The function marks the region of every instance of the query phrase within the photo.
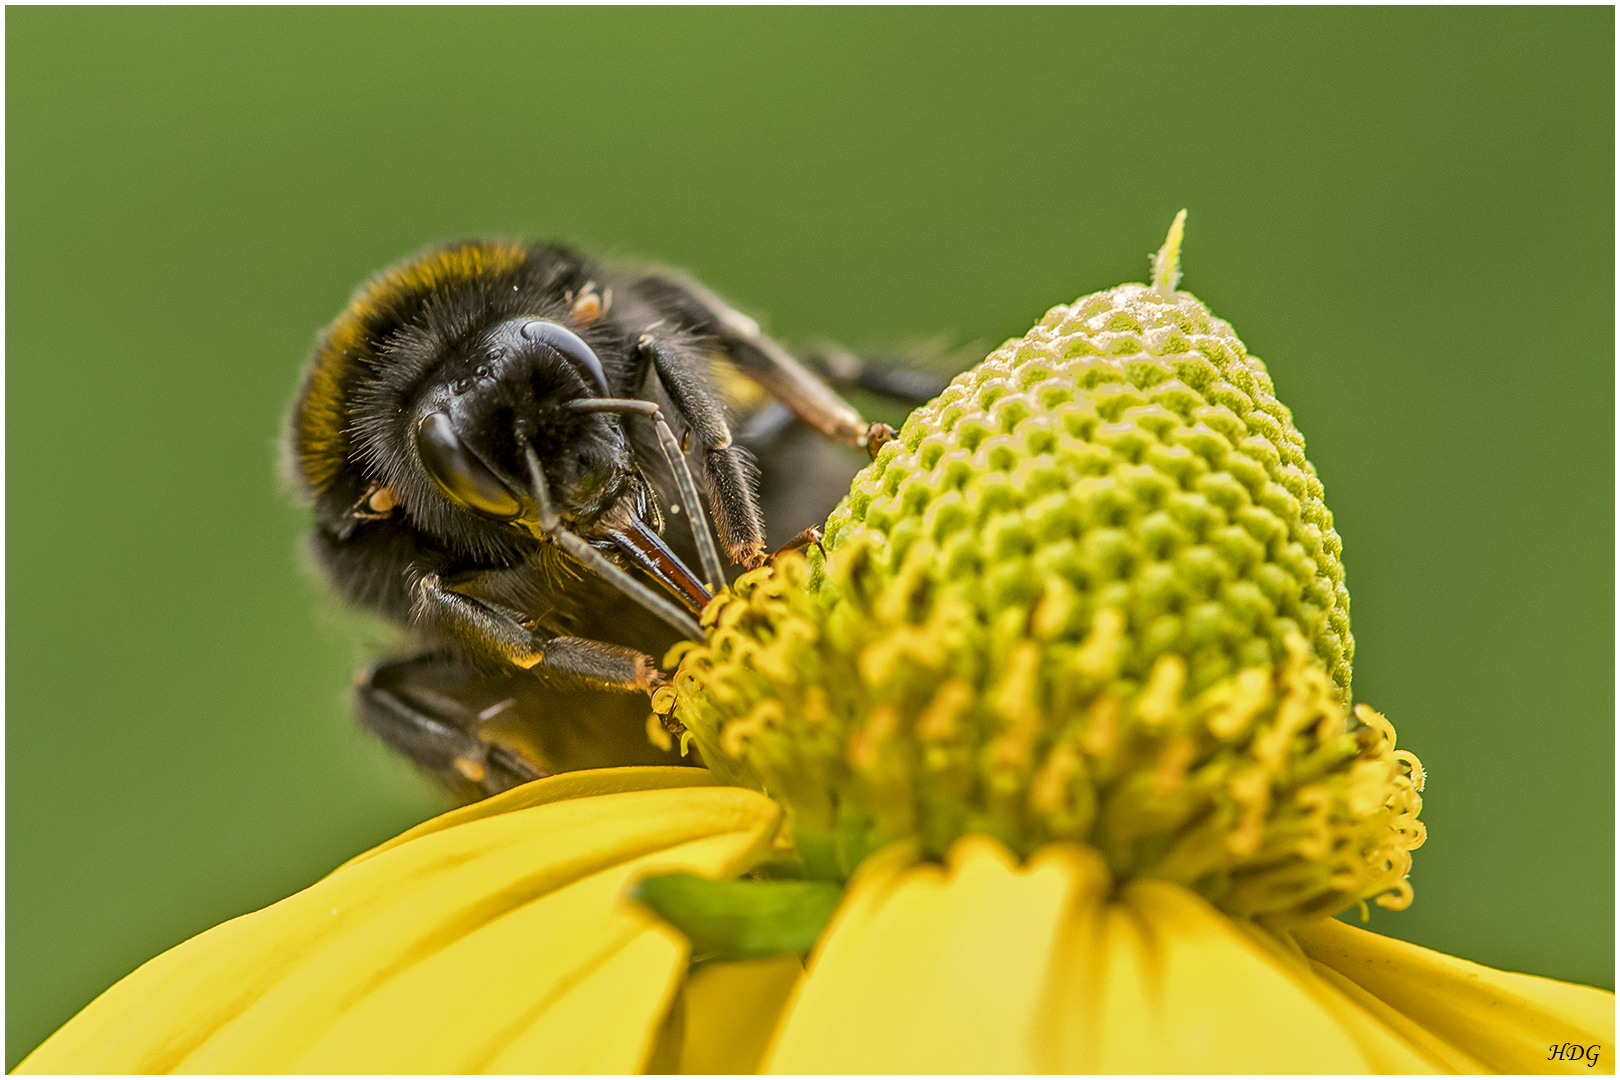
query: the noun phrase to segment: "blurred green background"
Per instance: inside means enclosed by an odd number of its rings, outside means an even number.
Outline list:
[[[327,602],[298,551],[306,515],[277,483],[278,430],[313,338],[367,274],[434,241],[463,235],[556,238],[685,267],[789,339],[823,337],[870,349],[946,331],[956,343],[1021,335],[1049,305],[1144,275],[1176,209],[1190,207],[1184,282],[1264,357],[1323,477],[1344,543],[1353,603],[1357,697],[1386,712],[1431,771],[1413,908],[1375,916],[1375,928],[1492,965],[1613,986],[1614,13],[1612,9],[1254,10],[134,10],[9,8],[7,27],[7,1067],[123,973],[190,934],[281,897],[443,806],[434,793],[351,724],[349,673],[385,636]]]

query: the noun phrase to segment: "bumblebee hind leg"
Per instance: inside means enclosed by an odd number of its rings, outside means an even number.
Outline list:
[[[463,802],[475,801],[549,774],[583,769],[640,765],[696,765],[697,761],[649,740],[649,708],[646,696],[574,682],[538,680],[531,671],[490,672],[442,650],[381,662],[357,674],[356,705],[361,724],[440,782]]]
[[[489,723],[515,705],[515,698],[501,695],[504,680],[485,677],[445,653],[426,653],[417,656],[384,661],[356,673],[356,709],[361,724],[466,801],[480,799],[549,774],[525,751],[488,735]]]
[[[909,368],[898,362],[893,363],[864,358],[835,347],[827,347],[805,358],[809,367],[840,391],[852,388],[863,390],[889,400],[912,407],[925,404],[946,390],[950,380],[935,373]]]

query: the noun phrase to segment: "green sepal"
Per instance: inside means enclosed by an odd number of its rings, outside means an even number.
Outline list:
[[[690,939],[694,958],[742,959],[808,952],[833,914],[842,895],[842,885],[823,881],[769,880],[714,881],[683,873],[646,878],[632,889],[630,897],[646,905]]]
[[[848,875],[840,855],[838,838],[835,834],[804,829],[795,829],[796,850],[804,867],[803,877],[826,882],[843,882]]]
[[[846,880],[864,859],[891,837],[883,837],[879,835],[874,817],[848,802],[843,802],[838,806],[837,823],[837,849],[841,874]]]

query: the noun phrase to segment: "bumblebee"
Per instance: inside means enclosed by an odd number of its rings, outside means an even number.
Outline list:
[[[469,801],[551,773],[587,767],[676,762],[669,738],[649,716],[648,696],[666,681],[655,661],[677,640],[702,637],[696,615],[736,569],[760,565],[769,550],[764,507],[814,504],[821,518],[847,484],[853,465],[807,455],[795,431],[873,453],[894,429],[867,421],[835,390],[746,317],[694,282],[668,271],[607,270],[568,247],[466,241],[438,247],[373,277],[320,338],[287,427],[291,472],[315,512],[309,547],[337,593],[350,604],[380,614],[404,630],[406,650],[357,673],[355,698],[360,723]],[[939,391],[940,381],[835,353],[820,363],[829,380],[916,404]],[[787,546],[814,541],[810,527]]]

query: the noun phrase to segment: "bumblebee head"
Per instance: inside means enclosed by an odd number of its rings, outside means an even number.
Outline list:
[[[558,323],[536,318],[512,318],[499,323],[443,363],[416,397],[409,420],[415,458],[439,495],[461,509],[485,520],[531,531],[540,518],[527,476],[524,446],[532,446],[545,469],[560,517],[587,537],[599,521],[632,513],[640,517],[658,513],[617,416],[568,410],[571,401],[612,396],[601,361],[582,339]]]
[[[582,338],[554,321],[518,316],[499,322],[439,364],[415,395],[407,413],[413,462],[431,483],[417,495],[449,503],[454,516],[440,514],[441,530],[465,533],[495,527],[547,539],[560,526],[595,546],[613,549],[652,576],[695,612],[711,597],[708,589],[657,535],[663,519],[652,488],[640,470],[623,426],[622,406],[642,404],[615,398],[600,358]],[[428,517],[418,505],[415,516]]]

